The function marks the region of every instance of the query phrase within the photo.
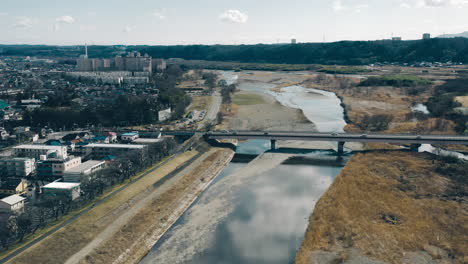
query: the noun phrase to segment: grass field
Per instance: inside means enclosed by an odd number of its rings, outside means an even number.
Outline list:
[[[187,113],[189,113],[195,110],[201,111],[203,110],[207,110],[211,104],[212,102],[212,97],[210,96],[195,96],[193,97],[192,98],[192,102],[188,109],[187,108]]]
[[[68,258],[79,250],[92,240],[96,234],[100,232],[119,215],[119,213],[128,207],[130,201],[139,195],[144,195],[146,190],[153,184],[191,158],[196,155],[196,151],[192,151],[181,154],[160,168],[139,180],[118,194],[112,197],[104,203],[97,206],[90,211],[81,216],[78,220],[63,228],[8,262],[9,263],[64,263]],[[114,189],[121,187],[117,185]]]
[[[354,155],[350,161],[316,205],[307,230],[304,241],[296,257],[295,264],[309,264],[309,257],[319,250],[338,252],[345,259],[351,248],[357,249],[365,256],[388,263],[402,263],[402,257],[424,251],[435,259],[447,260],[437,263],[465,263],[468,252],[466,245],[466,234],[468,227],[467,205],[465,191],[467,186],[455,176],[437,172],[443,167],[448,165],[443,161],[436,161],[430,154],[391,151],[387,152],[375,152]],[[416,261],[405,262],[416,263]]]
[[[233,103],[239,105],[254,105],[266,103],[260,95],[252,94],[245,94],[237,93],[239,94],[235,94],[233,98]]]

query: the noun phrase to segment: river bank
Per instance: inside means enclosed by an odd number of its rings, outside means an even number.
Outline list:
[[[75,221],[52,234],[12,259],[7,263],[111,263],[123,252],[132,245],[133,241],[129,241],[124,238],[142,235],[146,236],[149,230],[144,228],[150,223],[159,224],[161,228],[150,231],[164,233],[164,226],[170,226],[209,183],[212,179],[230,160],[234,152],[230,150],[211,148],[204,142],[205,146],[199,145],[193,150],[174,156],[163,165],[148,173],[129,185],[117,195],[110,198],[105,201],[94,206]],[[147,252],[139,252],[140,258]],[[132,229],[131,236],[127,232]],[[119,248],[118,252],[113,250]],[[150,245],[155,241],[151,241]]]
[[[148,203],[140,208],[137,213],[127,219],[124,225],[117,226],[113,225],[113,234],[109,236],[104,240],[99,235],[96,239],[100,243],[93,246],[91,251],[81,254],[81,261],[78,263],[138,263],[139,261],[161,237],[179,218],[186,210],[211,183],[225,166],[229,163],[233,156],[234,152],[228,149],[210,148],[203,153],[198,160],[192,161],[190,165],[179,173],[177,182],[171,187],[163,190],[159,196],[155,193],[150,196]]]
[[[466,234],[468,230],[468,217],[465,213],[468,209],[467,185],[465,172],[468,168],[467,163],[454,163],[427,153],[411,153],[398,151],[374,152],[354,155],[328,190],[317,203],[302,245],[296,256],[295,264],[317,264],[340,263],[346,261],[354,263],[466,263],[468,254],[466,246]]]

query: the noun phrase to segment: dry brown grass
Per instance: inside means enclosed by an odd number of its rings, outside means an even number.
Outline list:
[[[445,176],[436,173],[429,154],[398,152],[373,153],[355,155],[316,205],[307,230],[304,241],[296,257],[296,264],[306,264],[310,255],[313,250],[331,250],[337,246],[358,248],[368,257],[399,264],[404,252],[420,251],[427,245],[436,246],[454,255],[454,263],[463,263],[464,256],[467,256],[466,237],[468,230],[468,205],[464,202],[455,201],[444,197],[447,191],[454,183]],[[382,214],[396,215],[399,219],[397,224],[390,224],[382,220]]]
[[[192,97],[192,102],[187,111],[187,113],[189,113],[195,110],[201,111],[203,110],[207,110],[211,104],[212,102],[212,97],[210,96],[196,96]]]
[[[192,157],[196,155],[196,152],[192,151],[183,153],[157,170],[134,183],[129,187],[100,205],[78,218],[78,220],[54,233],[42,241],[11,260],[7,263],[42,263],[46,264],[59,263],[63,263],[70,257],[86,245],[111,222],[116,219],[121,211],[126,209],[127,203],[139,195],[144,195],[149,186],[156,182]]]
[[[468,96],[459,96],[455,97],[455,100],[460,103],[461,103],[463,107],[468,107]]]

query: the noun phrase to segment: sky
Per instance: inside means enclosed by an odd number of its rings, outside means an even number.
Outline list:
[[[0,0],[0,44],[38,44],[61,45],[80,45],[84,43],[99,45],[117,44],[130,45],[246,44],[267,43],[285,43],[294,38],[299,42],[329,42],[343,40],[366,40],[387,39],[393,36],[405,39],[418,39],[426,32],[436,36],[445,33],[457,33],[468,31],[468,0],[225,0],[51,0]]]

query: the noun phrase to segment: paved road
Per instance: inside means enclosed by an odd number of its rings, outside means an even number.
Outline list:
[[[218,112],[219,112],[221,106],[222,100],[222,98],[219,92],[217,91],[213,93],[212,97],[213,99],[211,104],[209,108],[206,113],[204,121],[199,125],[199,129],[202,129],[205,125],[206,124],[216,120]]]

